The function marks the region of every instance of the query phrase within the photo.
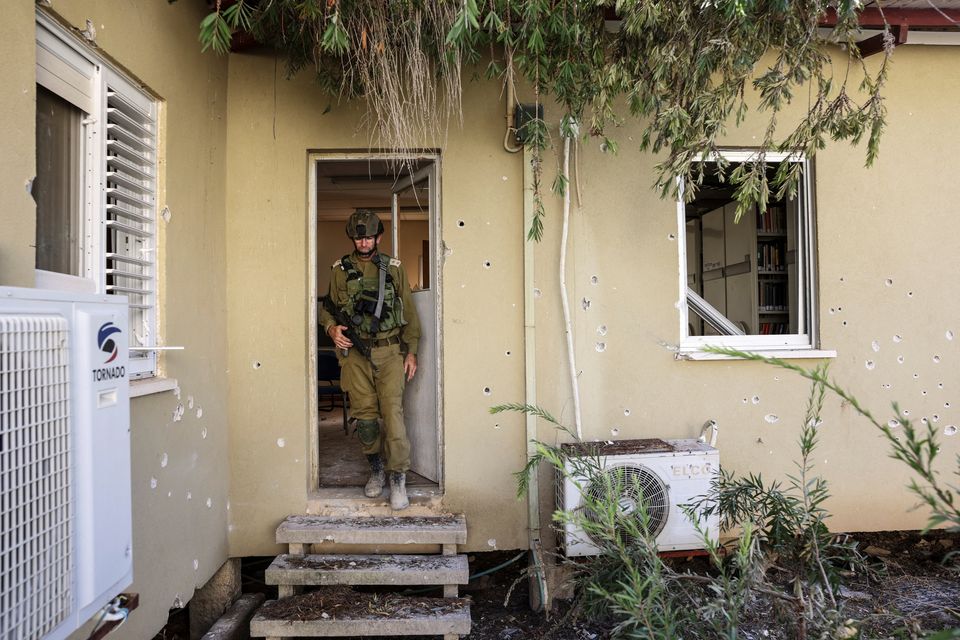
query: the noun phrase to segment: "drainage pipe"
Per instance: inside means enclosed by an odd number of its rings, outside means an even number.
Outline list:
[[[534,242],[526,237],[526,232],[532,225],[535,208],[534,204],[532,154],[525,146],[523,152],[523,227],[521,235],[523,248],[524,334],[525,401],[526,406],[537,406],[536,386],[536,355],[534,297]],[[549,606],[547,585],[543,560],[540,527],[539,484],[539,470],[535,469],[531,472],[527,494],[528,520],[528,545],[530,552],[529,568],[530,584],[530,604],[532,609],[539,611]],[[526,454],[528,462],[536,454],[537,416],[525,413]]]

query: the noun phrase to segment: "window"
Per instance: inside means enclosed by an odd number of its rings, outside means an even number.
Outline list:
[[[157,101],[52,20],[37,13],[37,175],[33,190],[37,206],[36,266],[38,287],[62,288],[128,296],[130,310],[130,370],[132,377],[147,377],[156,373],[156,256]]]
[[[815,309],[815,227],[810,163],[801,156],[782,154],[766,154],[768,176],[772,177],[782,163],[796,163],[801,175],[796,195],[779,200],[771,198],[767,210],[762,214],[757,210],[736,220],[737,204],[733,197],[733,187],[719,175],[717,161],[707,161],[703,180],[693,200],[685,202],[681,194],[678,204],[680,259],[680,354],[695,354],[708,344],[755,351],[810,350],[817,348]],[[730,164],[725,168],[728,177],[739,164],[755,160],[755,151],[724,151],[721,157]]]

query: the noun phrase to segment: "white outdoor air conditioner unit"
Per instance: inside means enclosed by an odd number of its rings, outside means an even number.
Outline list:
[[[125,297],[0,287],[0,542],[0,637],[4,640],[62,639],[74,631],[132,582],[132,558],[128,360],[128,307]]]
[[[560,542],[567,556],[585,556],[599,553],[598,545],[579,523],[597,517],[585,503],[584,494],[600,496],[616,490],[619,516],[638,515],[642,504],[648,514],[647,529],[656,542],[659,551],[693,550],[703,548],[703,539],[682,507],[709,493],[711,482],[719,471],[719,450],[698,440],[671,440],[647,439],[610,442],[593,442],[562,445],[568,455],[563,476],[558,478],[558,508],[576,516],[562,526]],[[718,515],[713,515],[699,524],[711,539],[717,540],[719,530]],[[591,477],[583,476],[589,468]]]

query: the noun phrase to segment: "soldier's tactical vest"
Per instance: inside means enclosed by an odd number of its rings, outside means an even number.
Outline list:
[[[362,333],[369,336],[399,328],[406,324],[404,317],[402,300],[397,289],[397,270],[400,266],[400,261],[379,252],[373,259],[378,268],[371,277],[364,277],[362,272],[353,263],[349,255],[340,259],[339,266],[346,274],[347,303],[344,309],[345,313]],[[383,305],[378,323],[374,315],[377,305],[379,289],[379,273],[381,269],[386,271]]]

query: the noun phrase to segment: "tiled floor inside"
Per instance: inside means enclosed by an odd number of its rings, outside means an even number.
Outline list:
[[[361,450],[360,444],[351,427],[349,436],[344,434],[342,412],[341,408],[337,407],[327,411],[321,410],[319,414],[319,457],[320,487],[337,487],[364,486],[369,476],[369,469],[366,459]],[[425,487],[437,487],[435,483],[411,471],[407,476],[407,486]]]

